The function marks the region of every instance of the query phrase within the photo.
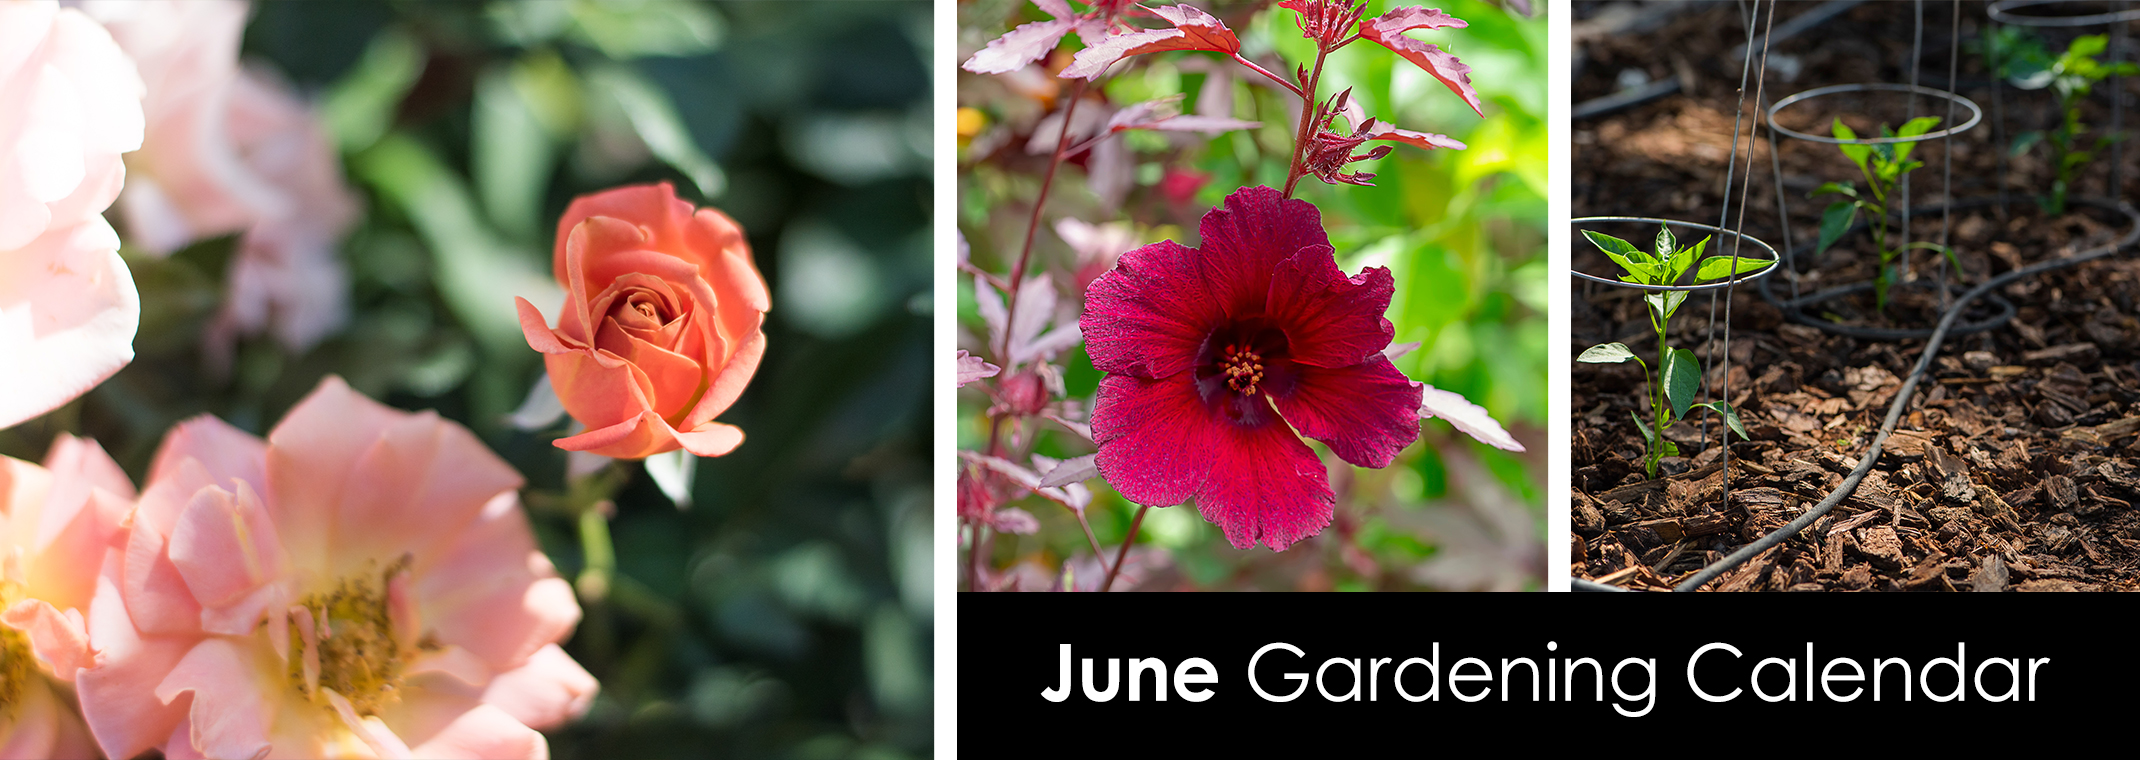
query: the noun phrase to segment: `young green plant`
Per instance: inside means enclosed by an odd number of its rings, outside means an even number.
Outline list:
[[[1577,358],[1579,362],[1604,364],[1634,361],[1641,365],[1649,386],[1650,420],[1646,422],[1640,414],[1631,413],[1646,442],[1645,473],[1654,479],[1661,458],[1678,455],[1677,445],[1661,437],[1664,429],[1696,407],[1707,408],[1721,415],[1730,429],[1745,439],[1749,437],[1736,412],[1727,401],[1697,404],[1693,400],[1699,391],[1702,368],[1691,350],[1670,348],[1667,342],[1669,320],[1686,298],[1688,290],[1651,291],[1644,296],[1653,329],[1657,336],[1657,374],[1625,344],[1616,342],[1592,346]],[[1584,229],[1583,234],[1625,272],[1619,279],[1639,285],[1674,286],[1692,269],[1695,282],[1707,282],[1759,271],[1775,262],[1771,260],[1740,258],[1724,255],[1701,259],[1709,237],[1690,248],[1678,247],[1668,226],[1661,226],[1655,240],[1655,253],[1645,253],[1622,239]]]
[[[1870,217],[1874,245],[1879,254],[1879,264],[1874,283],[1877,308],[1884,311],[1895,275],[1893,262],[1905,249],[1926,249],[1941,252],[1960,271],[1952,250],[1936,243],[1918,242],[1903,246],[1890,246],[1889,239],[1893,193],[1905,175],[1924,164],[1909,158],[1916,144],[1913,140],[1893,143],[1864,144],[1844,143],[1837,147],[1860,170],[1868,185],[1862,193],[1853,181],[1824,183],[1807,197],[1833,194],[1844,198],[1828,205],[1823,211],[1816,254],[1825,252],[1854,224],[1861,210]],[[1880,125],[1882,138],[1913,138],[1923,135],[1941,120],[1928,116],[1909,120],[1899,131]],[[1859,136],[1837,118],[1831,126],[1837,139],[1856,141]]]
[[[2054,179],[2049,193],[2037,199],[2045,214],[2056,216],[2064,213],[2071,181],[2099,150],[2125,137],[2117,132],[2098,135],[2093,144],[2083,149],[2081,138],[2087,127],[2081,120],[2081,104],[2090,94],[2095,84],[2112,75],[2129,75],[2140,72],[2140,67],[2128,61],[2107,65],[2094,59],[2107,49],[2107,35],[2088,35],[2077,38],[2048,68],[2048,77],[2036,77],[2057,94],[2063,119],[2051,130],[2026,132],[2017,136],[2012,151],[2017,156],[2040,142],[2049,146]]]

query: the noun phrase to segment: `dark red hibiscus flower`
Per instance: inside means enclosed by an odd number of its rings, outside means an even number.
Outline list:
[[[1203,517],[1222,528],[1233,545],[1244,550],[1260,542],[1277,551],[1318,533],[1332,521],[1334,502],[1325,467],[1299,435],[1324,441],[1340,458],[1360,466],[1383,467],[1418,436],[1422,386],[1399,373],[1382,353],[1393,337],[1393,326],[1384,316],[1394,290],[1390,272],[1378,266],[1348,278],[1337,266],[1317,208],[1265,186],[1239,189],[1202,219],[1200,250],[1165,241],[1123,253],[1116,268],[1091,283],[1080,325],[1096,367],[1105,372],[1091,420],[1100,472],[1127,500],[1166,507],[1194,498]]]

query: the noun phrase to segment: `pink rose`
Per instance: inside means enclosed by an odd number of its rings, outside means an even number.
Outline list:
[[[212,357],[223,365],[236,335],[272,332],[289,351],[304,352],[347,321],[347,275],[337,255],[338,242],[357,217],[357,202],[343,181],[337,152],[315,116],[287,85],[267,72],[240,69],[237,58],[248,7],[237,0],[97,0],[85,6],[140,65],[147,88],[147,136],[141,150],[128,159],[134,176],[120,199],[129,240],[149,253],[165,255],[197,240],[237,232],[245,233],[230,267],[226,300],[205,338]]]
[[[68,403],[130,362],[140,306],[130,273],[117,253],[120,240],[100,215],[119,193],[126,174],[120,155],[140,147],[142,137],[141,82],[132,64],[101,27],[84,15],[51,2],[0,3],[0,353],[11,366],[37,369],[0,373],[0,429]]]
[[[7,556],[0,564],[0,649],[11,662],[0,676],[0,690],[9,698],[0,719],[0,758],[87,758],[96,756],[95,747],[76,710],[71,692],[61,684],[73,681],[78,669],[92,662],[85,617],[100,565],[119,523],[131,507],[135,489],[120,469],[96,444],[64,435],[55,441],[44,467],[0,456],[0,554]]]
[[[613,189],[576,199],[560,220],[554,263],[556,278],[569,292],[556,329],[526,299],[517,299],[522,328],[530,346],[543,353],[549,377],[566,411],[590,430],[555,442],[558,447],[618,458],[641,458],[682,448],[702,457],[731,452],[744,439],[741,429],[712,420],[733,404],[753,375],[766,346],[762,326],[770,298],[740,227],[715,209],[694,209],[666,183]]]
[[[105,557],[88,623],[98,663],[76,676],[86,722],[109,757],[130,757],[156,747],[169,757],[543,757],[548,745],[535,728],[556,724],[583,711],[597,687],[593,679],[557,647],[581,616],[571,590],[538,549],[516,496],[523,479],[464,428],[430,412],[408,413],[377,404],[330,376],[262,440],[205,415],[182,424],[166,436],[122,543]]]

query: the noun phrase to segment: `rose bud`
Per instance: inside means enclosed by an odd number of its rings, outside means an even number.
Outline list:
[[[567,299],[557,327],[552,329],[538,310],[524,299],[516,299],[523,331],[531,347],[544,354],[549,377],[566,411],[588,430],[554,442],[560,448],[631,460],[682,448],[702,457],[726,454],[743,441],[740,428],[712,421],[734,402],[755,372],[766,346],[761,324],[770,306],[767,287],[755,267],[744,234],[732,220],[714,209],[695,209],[664,183],[615,189],[575,199],[560,220],[554,263],[556,279],[567,288]]]

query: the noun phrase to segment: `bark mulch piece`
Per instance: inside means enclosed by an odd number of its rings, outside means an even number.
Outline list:
[[[2140,254],[2128,252],[2001,288],[2017,314],[2004,328],[1947,339],[1874,468],[1850,496],[1807,530],[1706,586],[1723,591],[2087,591],[2140,589],[2140,345]],[[1642,438],[1628,412],[1647,408],[1645,379],[1635,365],[1574,365],[1570,574],[1632,590],[1662,590],[1805,512],[1838,485],[1865,450],[1925,343],[1861,340],[1791,323],[1748,288],[1730,298],[1690,297],[1670,326],[1672,344],[1702,357],[1714,398],[1727,386],[1754,440],[1733,442],[1726,472],[1719,421],[1683,421],[1664,432],[1687,456],[1666,459],[1663,478],[1644,479]],[[1627,70],[1692,82],[1687,91],[1574,125],[1574,214],[1652,216],[1715,224],[1720,212],[1740,63],[1726,56],[1744,37],[1733,4],[1716,4],[1669,14],[1658,29],[1584,38],[1574,94],[1578,102],[1610,93]],[[2100,244],[2124,232],[2122,216],[2085,208],[2048,220],[2027,201],[2051,176],[2040,150],[2010,160],[2006,182],[2015,204],[1955,211],[1947,231],[1967,283]],[[1870,3],[1771,50],[1768,101],[1827,83],[1907,81],[1912,5]],[[1647,357],[1657,350],[1638,292],[1577,284],[1570,356],[1598,343],[1620,341]],[[1831,145],[1778,141],[1794,244],[1814,239],[1821,203],[1804,195],[1824,181],[1851,179],[1856,170]],[[1989,80],[1977,55],[1963,53],[1959,91],[1986,107],[1986,124],[1953,139],[1955,196],[1984,196],[1999,190]],[[1931,327],[1941,307],[1934,289],[1902,289],[1884,314],[1865,298],[1820,305],[1822,318],[1881,327]],[[1876,262],[1862,233],[1799,265],[1803,292],[1869,279]],[[1745,216],[1746,232],[1782,248],[1766,137],[1755,141]],[[2046,93],[2006,90],[2007,138],[2056,118]],[[1928,6],[1921,82],[1945,88],[1947,11]],[[1920,204],[1937,200],[1947,145],[1921,143],[1914,181]],[[2083,174],[2076,195],[2108,195],[2107,156]],[[2127,199],[2140,183],[2140,149],[2128,141],[2121,169]],[[1962,37],[1975,40],[1985,22],[1981,2],[1963,5]],[[1574,265],[1595,275],[1610,272],[1610,262],[1579,244]],[[1935,214],[1913,217],[1911,240],[1938,239],[1941,219]],[[2107,83],[2086,110],[2091,127],[2109,125]],[[1747,164],[1744,144],[1731,189],[1734,227]],[[1775,12],[1778,23],[1815,5],[1786,2]],[[2140,78],[2127,78],[2128,104],[2140,104]],[[1936,269],[1920,254],[1915,275],[1930,282]],[[1779,294],[1789,290],[1781,271],[1774,278]],[[1749,122],[1762,111],[1748,97]]]

